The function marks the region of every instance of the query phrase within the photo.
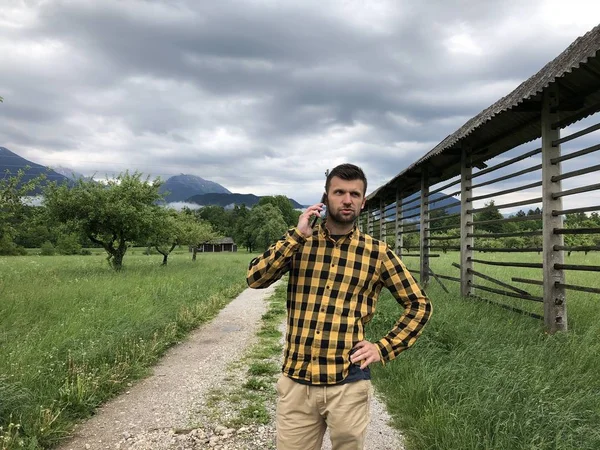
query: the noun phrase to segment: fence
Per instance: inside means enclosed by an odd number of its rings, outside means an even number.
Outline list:
[[[422,158],[369,196],[358,226],[375,237],[387,240],[401,256],[411,272],[425,285],[433,278],[443,285],[447,281],[460,283],[461,294],[538,318],[543,318],[548,332],[567,330],[566,292],[571,290],[599,294],[600,290],[592,285],[566,283],[566,272],[600,272],[599,265],[565,263],[565,253],[600,251],[600,218],[596,212],[600,210],[600,184],[595,182],[600,166],[597,154],[600,149],[600,117],[600,75],[600,26],[579,39],[547,66],[508,95],[475,117]],[[543,314],[532,312],[528,308],[491,300],[489,294],[543,304]],[[448,251],[460,251],[460,262],[443,266],[432,262]],[[501,275],[485,273],[491,267],[502,267]],[[529,206],[529,212],[501,213]],[[541,296],[533,292],[542,288]]]

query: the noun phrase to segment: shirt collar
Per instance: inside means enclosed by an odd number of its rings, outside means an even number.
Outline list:
[[[358,227],[355,221],[353,228],[340,239],[341,240],[349,239],[350,240],[357,238],[359,233]],[[320,225],[319,234],[326,239],[333,240],[329,231],[325,225],[325,219]]]

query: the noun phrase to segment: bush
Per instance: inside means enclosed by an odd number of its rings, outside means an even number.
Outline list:
[[[0,255],[10,256],[25,255],[27,254],[25,249],[16,245],[8,235],[4,235],[0,240]]]
[[[89,256],[87,255],[92,255],[93,253],[88,249],[81,249],[79,253],[80,255]]]
[[[58,238],[56,247],[59,253],[63,255],[73,255],[80,254],[81,250],[81,246],[78,236],[74,234],[68,234],[64,235],[60,235]]]
[[[40,250],[40,255],[45,256],[52,256],[56,253],[54,245],[49,241],[46,241],[41,245]]]

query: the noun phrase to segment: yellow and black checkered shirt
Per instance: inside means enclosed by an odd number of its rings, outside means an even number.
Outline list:
[[[308,240],[294,227],[261,256],[251,260],[247,276],[248,285],[252,288],[266,288],[289,272],[287,295],[287,328],[283,372],[290,378],[314,385],[335,384],[342,382],[348,375],[351,363],[349,354],[353,346],[364,339],[364,326],[373,316],[380,291],[385,285],[404,308],[404,312],[389,333],[376,343],[383,362],[391,360],[414,343],[431,314],[432,308],[429,300],[396,254],[385,244],[356,229],[336,241],[330,237],[327,228],[322,224]]]

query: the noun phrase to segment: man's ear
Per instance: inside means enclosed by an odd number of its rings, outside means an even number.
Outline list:
[[[327,194],[328,193],[324,192],[321,199],[321,203],[324,203],[327,207]]]

